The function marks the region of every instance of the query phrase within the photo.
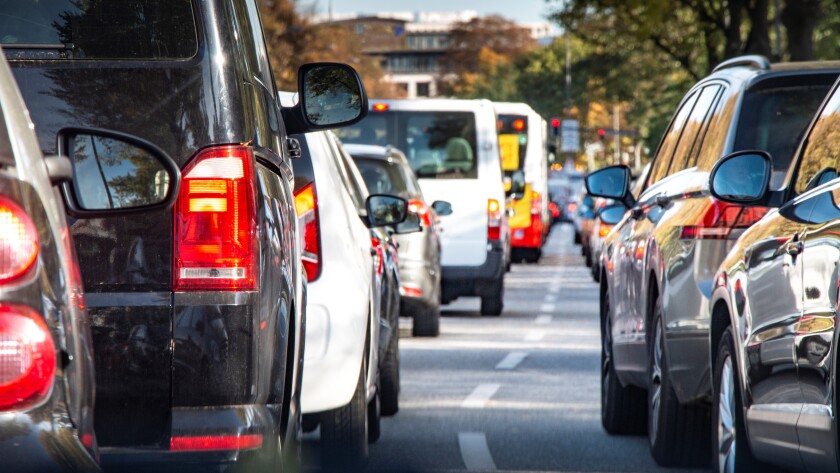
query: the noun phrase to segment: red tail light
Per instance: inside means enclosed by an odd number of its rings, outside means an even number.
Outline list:
[[[0,304],[0,410],[18,409],[37,402],[50,392],[56,368],[56,349],[48,328],[40,315],[32,309],[26,306],[7,304]]]
[[[417,214],[420,219],[421,223],[424,227],[431,227],[431,217],[432,213],[430,207],[423,201],[418,199],[414,199],[409,201],[408,206],[409,211]]]
[[[254,434],[247,434],[245,435],[219,435],[197,436],[172,436],[170,442],[170,450],[177,451],[206,451],[254,449],[262,446],[263,440],[262,435]]]
[[[377,103],[372,105],[372,109],[375,111],[380,112],[388,111],[389,109],[389,105],[384,103]]]
[[[541,197],[540,193],[536,191],[531,191],[531,204],[530,211],[532,215],[536,215],[540,214],[542,208],[542,204]]]
[[[31,219],[21,207],[9,199],[0,196],[0,284],[9,282],[23,275],[34,265],[39,249],[39,242],[36,229]]]
[[[599,228],[599,236],[603,238],[607,236],[610,232],[612,228],[611,226],[606,226],[608,225],[601,224]]]
[[[744,207],[726,203],[712,199],[709,206],[697,225],[682,226],[680,239],[727,239],[732,229],[748,228],[759,220],[767,213],[768,209],[764,207]]]
[[[295,196],[296,206],[296,212],[298,216],[300,229],[303,233],[303,249],[301,259],[307,275],[307,280],[311,282],[319,277],[321,270],[320,230],[317,197],[313,181],[296,192]]]
[[[567,204],[567,208],[570,213],[574,213],[577,208],[577,204],[573,202]]]
[[[488,199],[487,214],[488,219],[487,230],[487,239],[493,241],[497,241],[501,239],[502,216],[502,209],[499,201],[492,199]]]
[[[422,289],[410,286],[404,286],[406,285],[400,287],[400,291],[402,296],[417,297],[422,297],[423,293]]]
[[[248,147],[231,145],[208,148],[200,151],[184,171],[182,182],[175,213],[174,290],[256,290],[258,286],[257,264],[258,254],[257,246],[255,181],[252,149]]]
[[[385,250],[383,244],[379,239],[375,237],[371,237],[371,243],[372,247],[375,251],[374,260],[374,264],[378,275],[382,274],[384,266],[384,254]]]

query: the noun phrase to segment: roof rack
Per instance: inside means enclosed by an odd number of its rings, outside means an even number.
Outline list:
[[[714,68],[712,72],[717,72],[724,69],[742,66],[750,66],[762,70],[770,70],[770,62],[764,55],[746,55],[729,59],[721,63]]]

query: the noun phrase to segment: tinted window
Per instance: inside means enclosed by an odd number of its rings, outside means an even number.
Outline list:
[[[527,145],[528,116],[523,115],[514,115],[500,114],[498,120],[499,148],[502,160],[502,167],[505,175],[510,176],[513,171],[523,169],[526,155]]]
[[[836,89],[835,92],[818,118],[808,138],[797,173],[795,191],[801,193],[812,187],[811,183],[818,175],[833,171],[835,175],[840,167],[840,93]]]
[[[717,102],[718,104],[714,109],[708,123],[707,129],[699,143],[695,144],[695,148],[700,148],[696,158],[696,166],[701,170],[710,171],[716,163],[723,155],[724,150],[732,123],[732,117],[735,111],[737,102],[739,95],[734,93],[730,90],[724,89],[722,96]]]
[[[382,160],[376,159],[354,158],[356,164],[359,170],[368,190],[372,194],[385,194],[396,195],[405,198],[409,198],[408,186],[399,165]]]
[[[412,168],[419,178],[477,178],[477,143],[475,116],[470,112],[372,112],[358,124],[336,131],[344,142],[364,144],[393,145],[404,152]]]
[[[677,113],[669,129],[664,136],[654,162],[648,184],[655,183],[667,175],[670,166],[673,153],[682,132],[685,123],[697,99],[698,93],[693,93],[684,103]]]
[[[64,51],[62,57],[77,59],[154,59],[188,58],[196,55],[198,42],[192,5],[190,0],[84,0],[0,0],[0,43],[16,51],[20,49],[60,49]],[[14,58],[16,53],[7,53]]]
[[[793,156],[804,132],[828,91],[830,85],[814,85],[766,89],[746,92],[738,123],[733,151],[744,150],[763,150],[769,152],[773,160],[774,184],[784,177],[789,167]]]
[[[294,174],[294,192],[297,192],[307,185],[315,180],[311,154],[311,149],[307,140],[307,136],[302,134],[297,135],[292,135],[291,138],[297,139],[301,147],[301,156],[293,160],[292,163]],[[316,140],[316,134],[312,134],[311,137]]]
[[[671,174],[693,166],[692,151],[695,147],[695,143],[702,138],[703,129],[709,111],[713,104],[719,90],[721,86],[715,85],[711,85],[703,89],[689,117],[684,126],[682,134],[676,147],[669,172]]]

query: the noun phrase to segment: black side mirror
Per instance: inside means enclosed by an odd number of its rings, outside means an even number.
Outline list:
[[[600,169],[588,175],[585,180],[585,184],[587,192],[590,196],[612,199],[620,202],[628,208],[635,205],[635,200],[630,192],[630,185],[631,171],[627,166],[621,165],[617,165]]]
[[[450,203],[446,201],[435,201],[431,206],[434,211],[440,216],[444,216],[451,215],[453,212],[452,207]]]
[[[322,62],[306,64],[300,67],[298,74],[299,103],[293,107],[282,109],[288,135],[340,127],[353,124],[364,118],[368,112],[368,101],[364,86],[356,71],[347,64]]]
[[[520,196],[524,194],[525,190],[525,177],[524,172],[520,170],[516,170],[511,174],[510,179],[510,185],[509,194],[511,195]]]
[[[137,137],[109,130],[86,128],[66,128],[59,132],[58,150],[60,155],[68,156],[72,168],[73,180],[62,183],[62,190],[69,213],[77,218],[92,217],[102,217],[160,210],[170,208],[177,199],[181,176],[179,167],[165,152],[151,143]]]
[[[611,204],[613,205],[608,205],[600,209],[598,213],[598,216],[603,223],[610,225],[615,225],[620,222],[626,212],[626,208],[620,204]]]
[[[772,162],[769,154],[762,151],[739,151],[726,156],[716,163],[710,174],[710,191],[713,196],[721,201],[743,205],[754,204],[760,205],[765,203],[769,194],[769,184],[772,168]]]
[[[408,212],[404,221],[398,224],[394,228],[395,234],[405,234],[414,233],[422,231],[421,221],[419,215],[414,212]]]
[[[406,200],[396,196],[381,194],[373,194],[366,199],[367,223],[369,227],[376,227],[397,225],[405,220],[408,213],[408,205]]]

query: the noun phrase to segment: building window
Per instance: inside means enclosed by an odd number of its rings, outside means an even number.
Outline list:
[[[429,97],[430,95],[430,83],[428,82],[424,82],[420,83],[417,83],[417,96],[420,97]]]
[[[397,83],[396,85],[399,90],[406,93],[408,92],[408,83]]]
[[[365,30],[365,25],[363,24],[356,24],[355,27],[355,32],[358,34],[364,34]]]

